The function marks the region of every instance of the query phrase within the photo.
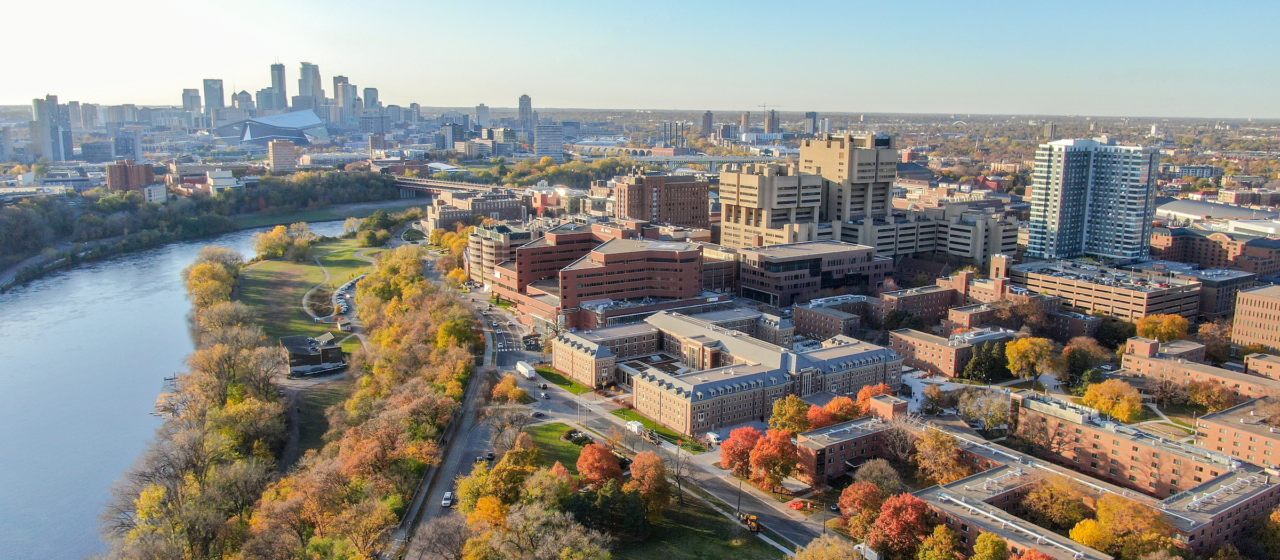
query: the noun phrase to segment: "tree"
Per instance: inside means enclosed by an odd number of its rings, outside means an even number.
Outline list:
[[[343,228],[344,234],[350,235],[355,233],[359,228],[361,222],[360,218],[350,217],[344,221]]]
[[[654,453],[646,451],[636,455],[630,467],[631,473],[631,481],[624,486],[624,490],[631,491],[638,491],[645,504],[648,515],[651,521],[656,521],[660,520],[672,497],[672,488],[667,479],[667,472],[665,464],[661,458]]]
[[[618,459],[608,447],[597,443],[591,443],[583,448],[576,465],[579,473],[588,484],[599,486],[609,481],[622,481],[622,471]]]
[[[881,488],[870,482],[856,482],[842,490],[838,503],[842,517],[851,536],[864,539],[879,513],[886,496]]]
[[[882,554],[886,554],[894,560],[905,560],[914,557],[920,544],[931,534],[933,525],[930,507],[921,499],[911,494],[903,493],[887,499],[882,506],[880,513],[867,537],[866,542],[871,548]]]
[[[920,560],[958,560],[963,557],[960,550],[959,541],[959,535],[944,525],[935,526],[931,535],[921,542],[916,558]]]
[[[836,423],[835,417],[823,407],[811,406],[808,411],[806,416],[809,424],[809,428],[814,430],[826,427]]]
[[[924,397],[921,407],[921,412],[926,415],[936,415],[940,414],[953,403],[951,398],[937,385],[928,385],[924,391]]]
[[[457,515],[437,516],[419,529],[417,536],[413,539],[414,543],[421,546],[424,551],[434,557],[446,560],[462,560],[466,543],[474,534],[463,516]]]
[[[1069,531],[1069,537],[1075,541],[1100,551],[1106,551],[1112,549],[1114,540],[1114,536],[1112,532],[1108,530],[1099,522],[1093,519],[1086,519],[1081,521],[1073,528]]]
[[[1136,558],[1163,548],[1178,547],[1177,542],[1171,538],[1172,529],[1155,509],[1121,496],[1108,493],[1097,501],[1097,519],[1084,519],[1071,530],[1070,537],[1076,541],[1111,555]]]
[[[788,431],[771,429],[759,441],[750,453],[751,479],[755,484],[769,490],[776,488],[783,479],[791,475],[798,464],[798,459],[796,447],[792,442],[792,433]]]
[[[967,364],[961,377],[983,383],[990,384],[1003,380],[1010,376],[1004,354],[1004,342],[988,342],[975,347],[973,356]]]
[[[497,529],[490,534],[481,551],[486,553],[475,558],[498,558],[516,560],[606,560],[610,558],[608,538],[600,532],[588,529],[578,522],[568,513],[533,505],[519,505],[512,508],[503,527]]]
[[[857,397],[857,403],[860,413],[865,416],[870,414],[870,400],[876,396],[893,394],[892,387],[883,383],[864,386],[859,390]]]
[[[1186,338],[1189,330],[1190,324],[1186,318],[1179,315],[1162,314],[1149,315],[1138,320],[1136,327],[1138,336],[1158,340],[1163,343]]]
[[[1006,343],[1005,352],[1008,363],[1008,369],[1017,377],[1027,379],[1033,379],[1043,371],[1051,368],[1050,363],[1054,349],[1052,341],[1042,338],[1029,337]]]
[[[651,528],[645,509],[645,504],[638,491],[626,491],[614,480],[610,480],[602,486],[592,490],[572,494],[563,504],[564,510],[572,514],[577,521],[590,529],[600,531],[622,540],[639,541],[647,537]]]
[[[970,389],[962,392],[958,405],[961,417],[967,421],[980,423],[983,430],[989,431],[996,429],[1009,423],[1009,416],[1010,406],[1009,399],[1001,392],[982,389]]]
[[[809,404],[794,393],[778,400],[774,403],[772,415],[769,422],[770,429],[795,433],[802,433],[808,431],[810,427],[808,417]]]
[[[1063,476],[1050,476],[1036,483],[1023,500],[1023,506],[1027,509],[1029,519],[1039,525],[1055,530],[1067,530],[1089,516],[1092,510],[1085,504],[1086,496],[1073,482]]]
[[[823,407],[833,418],[834,423],[838,423],[843,422],[857,418],[861,415],[860,409],[854,400],[846,396],[836,396]]]
[[[916,445],[916,461],[922,473],[931,480],[938,484],[947,484],[968,476],[970,472],[970,466],[961,459],[959,451],[959,439],[947,432],[937,429],[930,428],[925,430]]]
[[[1010,555],[1007,541],[992,533],[984,532],[977,537],[974,548],[975,552],[970,558],[970,560],[1008,560]]]
[[[1097,341],[1106,348],[1115,349],[1123,346],[1128,339],[1137,335],[1137,329],[1135,324],[1125,321],[1112,318],[1104,314],[1099,313],[1094,316],[1099,316],[1102,320],[1097,333]]]
[[[1194,381],[1187,384],[1186,388],[1189,400],[1193,403],[1204,406],[1211,412],[1215,412],[1227,409],[1235,405],[1235,397],[1230,388],[1225,385],[1211,381]]]
[[[856,471],[853,478],[855,482],[873,484],[878,487],[884,496],[891,496],[907,490],[898,473],[887,460],[878,458],[863,463]]]
[[[1036,549],[1032,549],[1018,556],[1018,560],[1055,560],[1055,558]]]
[[[1142,398],[1139,391],[1123,380],[1113,379],[1100,383],[1090,385],[1083,399],[1085,405],[1095,408],[1116,418],[1123,422],[1134,422],[1141,418],[1143,411]]]
[[[886,315],[882,326],[884,330],[889,331],[897,330],[906,328],[921,331],[929,331],[929,326],[919,317],[902,310],[894,310]]]
[[[1222,318],[1214,321],[1200,325],[1196,337],[1205,347],[1206,358],[1210,363],[1220,364],[1230,360],[1232,323]]]
[[[1245,560],[1245,558],[1235,546],[1230,543],[1224,543],[1212,557],[1211,560]]]
[[[750,474],[750,454],[763,435],[758,429],[749,426],[734,429],[730,432],[730,436],[721,446],[721,466],[732,471],[737,476],[744,477]]]
[[[845,560],[860,557],[851,543],[845,539],[831,534],[825,534],[811,542],[793,556],[793,560]]]
[[[490,396],[496,400],[503,400],[513,404],[517,404],[523,401],[527,396],[527,391],[519,387],[517,379],[513,374],[506,374],[494,387]]]

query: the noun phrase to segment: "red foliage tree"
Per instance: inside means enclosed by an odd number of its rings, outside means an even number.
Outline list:
[[[748,426],[732,430],[729,437],[721,446],[721,466],[727,469],[731,469],[736,476],[747,476],[750,471],[750,454],[763,435],[761,431],[753,427]]]
[[[600,486],[610,480],[621,482],[622,472],[618,459],[609,447],[596,443],[592,443],[583,448],[576,465],[581,477],[589,484]]]
[[[1035,549],[1032,549],[1019,556],[1014,556],[1015,560],[1055,560],[1052,556],[1046,554]]]
[[[867,537],[866,543],[877,551],[895,558],[910,558],[915,556],[919,543],[929,536],[934,525],[930,519],[930,508],[923,500],[911,494],[903,493],[887,499],[881,507],[880,513]]]
[[[769,430],[750,452],[751,479],[754,483],[767,489],[772,489],[777,487],[783,479],[792,474],[798,464],[798,457],[796,447],[791,441],[792,437],[791,432],[783,430]]]
[[[865,386],[860,390],[857,396],[857,403],[859,410],[862,415],[870,414],[869,402],[871,398],[881,395],[892,394],[892,389],[888,384],[881,383],[881,384]]]
[[[851,535],[857,538],[865,538],[880,511],[885,500],[883,492],[876,484],[869,482],[858,482],[846,487],[841,494],[838,502],[842,516]]]
[[[811,406],[807,414],[810,425],[810,429],[819,429],[837,423],[837,421],[833,415],[823,407]]]
[[[861,416],[861,412],[856,402],[852,399],[846,396],[837,396],[827,403],[824,408],[829,413],[832,415],[836,423],[852,420]]]

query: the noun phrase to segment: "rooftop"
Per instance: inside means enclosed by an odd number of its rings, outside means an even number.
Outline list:
[[[1176,200],[1160,205],[1157,209],[1157,214],[1172,214],[1192,218],[1202,219],[1206,218],[1213,219],[1242,218],[1257,219],[1273,219],[1280,217],[1280,213],[1253,209],[1230,205],[1191,200]]]
[[[851,439],[880,432],[888,427],[886,422],[878,417],[870,416],[840,423],[799,434],[797,438],[799,445],[812,449],[821,449]]]
[[[880,293],[881,299],[885,296],[898,297],[905,297],[907,296],[938,292],[946,290],[952,290],[951,288],[947,288],[934,284],[919,287]]]
[[[765,246],[739,249],[739,252],[745,254],[754,253],[764,257],[775,259],[782,259],[824,256],[832,255],[850,251],[867,251],[874,252],[874,248],[869,246],[833,241],[812,241],[797,243]]]
[[[1276,298],[1280,298],[1280,285],[1271,284],[1241,291],[1239,293],[1244,294],[1246,293],[1253,296]]]
[[[1249,278],[1257,275],[1249,272],[1219,268],[1201,269],[1198,264],[1177,262],[1173,261],[1158,260],[1138,263],[1126,266],[1125,269],[1167,275],[1175,275],[1191,277],[1200,280],[1220,281]]]
[[[1024,273],[1044,275],[1062,279],[1107,286],[1149,293],[1186,286],[1199,285],[1199,282],[1177,278],[1157,277],[1142,273],[1132,273],[1110,268],[1070,261],[1057,261],[1051,262],[1024,263],[1012,266],[1010,270]]]
[[[1228,409],[1202,416],[1199,420],[1228,424],[1234,429],[1275,439],[1280,439],[1280,399],[1264,398],[1254,399]],[[1207,428],[1201,424],[1200,428]]]

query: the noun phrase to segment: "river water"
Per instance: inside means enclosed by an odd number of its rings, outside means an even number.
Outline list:
[[[106,550],[98,535],[98,518],[114,481],[134,462],[160,422],[149,414],[167,376],[183,370],[183,360],[193,349],[187,325],[188,306],[179,272],[193,261],[201,246],[218,245],[238,249],[248,258],[253,255],[251,235],[264,229],[236,231],[216,238],[174,244],[79,266],[56,273],[0,295],[0,560],[78,558]],[[310,224],[313,232],[323,235],[341,234],[342,221]]]

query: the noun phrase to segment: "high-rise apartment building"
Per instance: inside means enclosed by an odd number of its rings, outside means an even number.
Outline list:
[[[0,127],[0,162],[6,162],[13,161],[12,144],[12,133],[10,127]]]
[[[488,107],[483,103],[477,105],[475,109],[476,123],[479,127],[486,128],[490,126],[490,116],[489,107]]]
[[[521,95],[518,102],[518,116],[520,127],[526,131],[533,131],[536,120],[533,113],[531,102],[531,98],[527,95]]]
[[[154,182],[154,177],[152,166],[147,164],[136,164],[134,160],[130,159],[106,165],[106,180],[108,188],[113,191],[130,190],[137,190]]]
[[[739,131],[743,134],[750,132],[750,112],[744,112],[740,117]]]
[[[558,124],[554,125],[536,125],[534,130],[535,134],[535,142],[534,151],[538,160],[544,157],[550,157],[557,162],[564,162],[564,142],[563,127]]]
[[[375,109],[381,107],[378,91],[376,88],[369,87],[364,89],[364,105],[366,109]]]
[[[29,124],[30,136],[27,155],[31,159],[47,158],[52,161],[62,161],[73,159],[74,149],[69,114],[66,107],[59,104],[56,95],[46,95],[45,99],[33,99],[32,111],[33,119]]]
[[[1237,293],[1234,319],[1232,329],[1232,343],[1240,346],[1261,345],[1274,351],[1280,349],[1280,331],[1277,327],[1280,323],[1280,285],[1267,285],[1247,290],[1242,290]]]
[[[707,111],[702,115],[701,132],[702,137],[708,137],[712,135],[713,123],[713,115],[711,111]]]
[[[768,110],[765,119],[765,134],[776,134],[781,132],[780,125],[780,121],[776,110]]]
[[[692,176],[662,175],[646,175],[638,173],[614,178],[615,213],[617,218],[662,222],[696,228],[709,229],[709,182]]]
[[[1105,258],[1132,260],[1147,258],[1155,212],[1157,151],[1142,146],[1117,146],[1112,139],[1102,137],[1097,139],[1068,139],[1041,144],[1036,154],[1033,178],[1028,256],[1041,259],[1063,259],[1087,254]]]
[[[206,113],[211,114],[216,110],[225,108],[225,97],[223,87],[223,83],[221,79],[203,79],[204,101],[204,109]]]
[[[268,165],[274,174],[285,174],[295,172],[298,159],[296,147],[292,142],[284,140],[274,140],[269,143],[268,150]]]
[[[824,180],[820,175],[801,173],[796,165],[762,164],[748,164],[740,169],[720,172],[721,232],[721,244],[730,247],[753,247],[819,240],[819,218]],[[827,240],[831,238],[831,227],[828,223],[826,227]]]
[[[183,110],[190,112],[202,112],[202,104],[200,94],[200,90],[192,88],[182,90],[182,100]]]
[[[95,104],[90,104],[86,103],[81,105],[81,128],[90,130],[98,128],[100,122],[99,115],[99,106]]]
[[[1046,141],[1050,142],[1058,139],[1058,133],[1057,124],[1053,122],[1049,122],[1044,125],[1043,135]]]
[[[288,99],[286,83],[285,66],[279,63],[275,63],[270,66],[272,98],[273,100],[271,107],[261,107],[265,109],[283,110],[288,108]]]
[[[803,132],[810,135],[819,133],[819,121],[817,112],[806,112],[803,123]]]
[[[78,130],[82,129],[82,113],[81,104],[77,101],[71,101],[66,104],[67,108],[67,112],[69,120],[69,124],[72,130]]]

